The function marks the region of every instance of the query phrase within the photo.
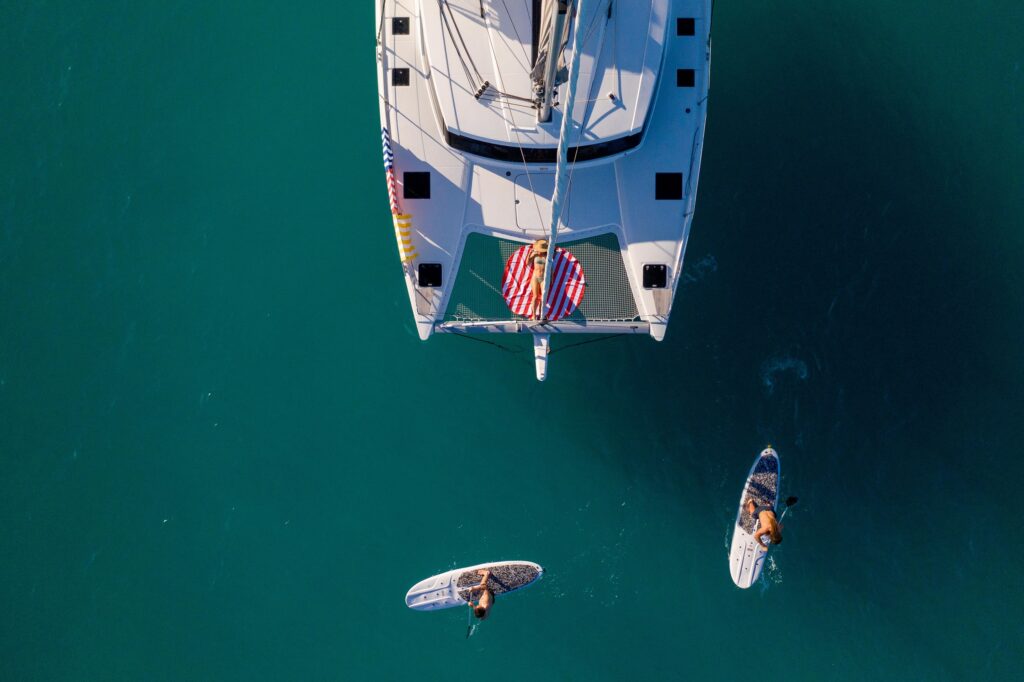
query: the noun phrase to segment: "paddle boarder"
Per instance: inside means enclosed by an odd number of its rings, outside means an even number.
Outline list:
[[[476,572],[482,576],[480,583],[470,588],[467,601],[469,606],[472,610],[473,614],[477,619],[482,620],[486,618],[494,602],[494,595],[493,591],[489,589],[488,584],[491,574],[490,569],[483,569]],[[473,596],[474,592],[482,592],[474,606]]]
[[[760,524],[759,530],[755,533],[754,538],[758,544],[767,551],[768,547],[761,539],[764,535],[768,535],[773,545],[779,545],[782,541],[781,526],[777,518],[773,507],[769,505],[757,505],[751,497],[746,504],[746,509]]]

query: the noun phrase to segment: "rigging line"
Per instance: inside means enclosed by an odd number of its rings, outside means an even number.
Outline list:
[[[385,17],[384,12],[385,4],[386,0],[381,0],[380,5],[380,21],[377,33],[377,44],[380,45],[382,41],[382,39],[384,28],[384,21]]]
[[[499,89],[496,84],[490,84],[490,87],[485,90],[481,97],[485,96],[487,92],[492,91],[497,95],[509,99],[513,99],[530,104],[532,107],[535,103],[535,98],[531,97],[525,97],[509,93]],[[504,85],[504,81],[501,76],[493,43],[491,37],[491,32],[487,29],[485,20],[485,30],[488,40],[488,45],[492,57],[496,75],[495,80]],[[528,74],[529,70],[524,67],[522,63],[518,63]],[[514,23],[512,23],[513,29],[516,30]],[[508,11],[506,5],[506,12]]]
[[[516,349],[505,346],[501,344],[471,335],[463,332],[450,329],[449,331],[455,336],[464,338],[496,347],[506,352],[513,354],[517,354],[523,352],[523,349]]]
[[[572,156],[572,161],[567,163],[569,174],[565,184],[565,197],[567,200],[572,187],[572,175],[575,171],[575,165],[580,154],[580,143],[583,139],[583,133],[585,126],[587,114],[587,109],[585,105],[583,114],[580,118],[580,133],[577,137],[577,146]],[[582,41],[577,45],[573,39],[573,48],[582,52],[593,35],[601,12],[598,11],[591,17]],[[564,201],[558,208],[558,216],[552,215],[552,238],[556,238],[561,230],[562,220],[569,201]],[[562,119],[575,108],[575,92],[571,92],[571,86],[568,93],[573,98],[573,102],[566,101],[562,109]],[[577,38],[584,27],[580,25],[580,9],[578,5],[577,10],[575,33],[572,38]],[[572,53],[572,60],[579,70],[581,54]],[[556,172],[555,177],[555,193],[550,197],[553,205],[555,200],[554,194],[558,194],[558,176]],[[573,121],[569,119],[565,135],[567,138],[573,127]],[[549,253],[553,250],[554,244],[548,246]],[[567,145],[565,153],[569,152]],[[561,145],[561,139],[558,144]]]
[[[440,14],[442,21],[451,41],[452,47],[462,66],[466,79],[473,91],[477,88],[477,83],[469,72],[469,68],[457,43],[451,28],[445,15],[443,7],[439,4]],[[447,4],[446,0],[439,0],[439,3],[443,1],[446,6]]]
[[[512,26],[516,39],[516,41],[520,47],[524,58],[529,63],[529,58],[526,52],[523,41],[521,39],[514,21],[512,19],[512,15],[505,0],[501,0],[503,6],[509,19],[509,22]],[[530,69],[528,69],[524,66],[524,70],[529,74]],[[524,65],[520,61],[520,66]]]
[[[484,80],[473,60],[472,55],[461,33],[457,21],[449,3],[448,0],[442,0],[443,4],[447,8],[457,35],[458,34],[459,40],[463,48],[466,52],[466,56],[476,75],[479,81],[483,81]]]
[[[556,155],[556,169],[551,204],[549,230],[549,242],[546,267],[540,289],[541,308],[539,316],[542,321],[547,320],[544,306],[550,293],[552,266],[563,208],[569,189],[566,176],[569,135],[572,129],[575,99],[578,86],[582,48],[583,28],[582,23],[585,16],[584,9],[591,6],[583,0],[575,0],[576,19],[575,30],[569,31],[570,17],[566,18],[565,29],[571,40],[572,56],[568,66],[568,78],[564,95],[564,103],[559,131]],[[553,83],[545,83],[545,100],[549,99]],[[550,77],[552,63],[548,62],[548,74]],[[556,59],[558,55],[550,55]]]
[[[452,41],[452,45],[461,63],[468,82],[472,89],[476,89],[478,83],[487,83],[479,71],[466,44],[452,10],[447,0],[442,0],[451,17],[450,25],[442,7],[441,14],[447,32]],[[507,98],[519,100],[533,104],[533,99],[504,92],[491,85],[497,94]],[[470,73],[466,58],[476,75],[475,80]],[[462,46],[462,50],[456,42],[456,35],[452,33],[452,25],[458,36],[458,41]],[[493,54],[493,44],[490,44],[490,32],[487,31],[489,43]],[[486,19],[482,13],[480,18]]]
[[[523,167],[529,185],[530,191],[538,218],[538,225],[543,226],[544,221],[535,189],[533,184],[529,166],[526,160],[524,151],[519,133],[514,120],[512,120],[512,129],[516,138],[517,148],[519,149]],[[513,112],[509,111],[510,119]]]
[[[581,117],[580,128],[575,151],[572,156],[572,160],[569,165],[569,176],[567,181],[566,196],[570,195],[572,188],[572,182],[580,144],[582,142],[587,112],[586,106]],[[592,19],[580,48],[582,50],[592,36],[602,12],[595,12],[594,18]],[[556,235],[560,232],[559,226],[562,224],[562,218],[569,203],[567,200],[560,208],[555,231]],[[592,100],[584,100],[583,104],[589,104],[598,100],[596,99]],[[596,76],[591,87],[591,93],[596,83]],[[595,57],[595,65],[600,55],[598,53]],[[572,126],[572,121],[570,121],[570,129]],[[610,15],[606,20],[610,21]]]
[[[492,87],[488,90],[493,90],[495,95],[489,98],[489,102],[502,97],[527,103],[531,108],[535,108],[533,99],[511,94]],[[487,94],[486,90],[485,93],[481,95],[480,99],[484,99]]]
[[[543,226],[544,221],[532,180],[532,176],[525,155],[518,129],[510,103],[505,100],[504,104],[510,127],[514,134],[516,139],[516,146],[519,150],[522,163],[538,218],[538,224]],[[494,65],[497,82],[505,82],[496,59]],[[489,47],[493,54],[493,47],[489,30],[487,33]]]
[[[554,355],[554,354],[571,348],[613,339],[629,337],[629,334],[611,334],[592,339],[587,340],[574,343],[555,349],[549,350],[549,355]]]
[[[380,41],[383,32],[385,0],[381,0],[381,24],[378,35],[378,45],[379,49],[377,54],[382,86],[381,90],[383,94],[385,122],[385,126],[390,129],[391,125],[391,113],[392,109],[389,96],[389,88],[387,79],[388,73],[387,67],[388,59],[388,51],[384,49]]]
[[[462,65],[466,78],[472,89],[477,89],[478,83],[482,84],[487,82],[479,71],[465,42],[450,6],[446,0],[442,0],[452,18],[450,24],[442,8],[441,15],[444,22],[444,26],[452,42],[452,46]],[[493,89],[495,93],[503,97],[533,104],[535,99],[516,95],[500,90],[492,84],[489,90]],[[493,54],[493,45],[490,41],[490,32],[487,31],[489,45]],[[476,80],[469,72],[470,65],[476,74]],[[462,44],[462,49],[460,49],[458,42]],[[470,61],[468,67],[465,59]],[[452,25],[455,29],[455,33],[452,32]],[[459,36],[456,43],[456,32]],[[482,13],[481,18],[486,19]]]

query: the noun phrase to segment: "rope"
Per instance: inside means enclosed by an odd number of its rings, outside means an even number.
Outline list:
[[[582,118],[576,147],[569,165],[569,174],[566,191],[567,197],[572,188],[572,182],[578,155],[579,146],[582,140],[587,116],[587,107],[599,98],[584,100],[585,106]],[[583,41],[580,46],[580,50],[589,41],[596,27],[600,12],[596,12],[589,26]],[[558,224],[560,225],[568,203],[567,201],[560,209],[558,219]],[[595,78],[592,84],[592,88],[597,86],[598,79]],[[570,128],[573,126],[570,121]],[[581,29],[578,25],[577,30]],[[607,18],[610,19],[610,13]],[[556,227],[556,235],[558,230]]]
[[[514,354],[522,353],[524,349],[516,349],[469,334],[459,331],[451,330],[451,333],[455,336],[464,338],[496,347],[506,352]]]
[[[562,351],[572,348],[604,341],[627,337],[630,334],[612,334],[569,344],[549,351],[549,356]],[[525,351],[521,348],[516,349],[469,334],[459,331],[450,330],[453,335],[493,346],[512,354],[518,354]]]
[[[575,28],[571,36],[572,56],[568,69],[568,81],[562,108],[562,119],[560,128],[554,187],[551,202],[551,217],[548,244],[549,249],[544,276],[541,287],[541,305],[540,316],[542,320],[546,318],[544,307],[550,288],[553,255],[564,210],[565,198],[569,192],[568,177],[566,177],[569,134],[573,127],[573,118],[576,92],[578,83],[582,49],[584,45],[583,22],[585,17],[584,8],[590,6],[584,4],[584,0],[575,0]],[[567,16],[564,29],[568,33],[571,23],[571,16]],[[557,59],[559,55],[548,55],[548,59]],[[548,83],[545,87],[553,87],[554,83]],[[574,162],[578,153],[573,155]]]
[[[515,35],[517,44],[520,46],[524,59],[528,62],[530,61],[525,49],[525,44],[520,37],[515,22],[511,20],[512,14],[507,5],[505,0],[501,0],[502,4],[505,8],[506,14],[508,16]],[[527,73],[529,73],[531,69],[527,68],[521,61],[520,64]]]
[[[515,120],[513,112],[511,111],[512,103],[507,101],[510,96],[495,89],[497,95],[504,95],[507,99],[501,103],[505,106],[509,122],[516,139],[516,146],[520,153],[521,160],[530,190],[539,224],[543,225],[544,221],[532,180],[532,175],[528,164],[525,158],[525,153]],[[500,69],[495,61],[496,80],[504,82]],[[488,38],[488,46],[493,54],[494,48],[491,38],[490,31],[485,31]],[[526,101],[533,105],[535,100],[516,96],[513,99]]]
[[[557,349],[549,350],[549,356],[567,349],[571,348],[613,339],[622,338],[630,335],[627,334],[612,334],[567,345]]]
[[[384,28],[384,21],[385,17],[384,12],[385,4],[386,0],[381,0],[380,7],[380,22],[377,34],[377,44],[380,45],[382,41],[382,39]]]
[[[443,4],[440,8],[440,12],[443,23],[451,41],[456,54],[462,66],[467,80],[472,89],[476,89],[477,83],[469,72],[469,68],[461,51],[456,43],[455,38],[444,11],[444,7],[449,5],[446,0],[442,0]],[[476,69],[474,63],[474,71]],[[479,77],[479,72],[476,73]]]
[[[466,56],[476,75],[479,82],[483,82],[484,80],[477,67],[467,46],[459,28],[453,12],[447,0],[442,0],[444,7],[448,9],[448,12],[451,17],[451,22],[458,36],[459,41],[466,53]],[[448,26],[447,19],[444,20],[454,44],[454,37],[451,33],[451,27]],[[460,52],[456,45],[456,53]],[[444,13],[442,9],[442,18],[444,18]],[[463,58],[460,53],[460,60]]]

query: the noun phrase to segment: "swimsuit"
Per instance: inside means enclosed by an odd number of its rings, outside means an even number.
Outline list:
[[[534,264],[533,268],[532,279],[538,280],[542,280],[543,278],[546,260],[546,256],[534,256],[533,260]]]

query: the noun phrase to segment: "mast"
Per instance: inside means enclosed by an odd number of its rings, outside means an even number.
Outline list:
[[[553,36],[560,35],[569,22],[569,4],[575,5],[576,13],[575,28],[572,35],[572,57],[568,72],[568,87],[562,98],[563,106],[563,115],[560,129],[554,190],[552,201],[548,250],[543,283],[541,290],[541,308],[539,329],[533,334],[536,377],[540,381],[546,380],[550,347],[550,334],[542,330],[546,319],[546,303],[552,275],[552,267],[556,241],[568,179],[568,161],[567,156],[569,136],[573,123],[573,116],[583,38],[582,26],[588,26],[584,12],[584,0],[570,0],[566,2],[557,2],[559,13],[549,27]],[[555,49],[563,44],[561,40],[548,36],[548,41],[544,97],[541,104],[540,121],[545,112],[549,120],[551,115],[551,102],[559,55]],[[551,0],[547,6],[554,8],[557,3]]]
[[[545,303],[549,287],[558,228],[561,221],[562,207],[567,186],[569,173],[567,156],[569,137],[573,124],[575,97],[579,74],[579,66],[583,44],[582,27],[587,25],[584,13],[584,0],[574,0],[576,7],[575,29],[572,36],[572,58],[569,66],[568,87],[563,97],[563,111],[556,160],[555,184],[551,206],[551,218],[549,232],[548,254],[542,289],[541,321],[546,319]],[[557,62],[557,58],[550,61]]]
[[[551,111],[558,72],[559,55],[563,44],[569,16],[568,6],[572,0],[543,0],[541,11],[541,30],[538,37],[538,56],[532,72],[535,90],[537,96],[538,122],[548,122],[551,118]]]

